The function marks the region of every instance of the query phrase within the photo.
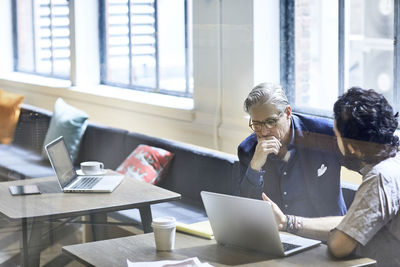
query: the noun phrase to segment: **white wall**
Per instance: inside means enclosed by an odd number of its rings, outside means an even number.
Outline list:
[[[279,82],[279,0],[193,0],[193,51],[194,97],[190,99],[156,95],[128,90],[98,86],[95,79],[80,79],[86,75],[94,77],[93,64],[97,56],[92,53],[86,54],[87,43],[78,42],[72,55],[80,56],[85,55],[86,61],[81,58],[72,64],[73,86],[67,81],[61,81],[8,72],[12,67],[7,55],[12,54],[11,45],[0,44],[0,88],[24,94],[26,103],[52,110],[56,97],[62,97],[66,102],[83,110],[90,115],[90,121],[151,135],[190,143],[236,154],[237,145],[250,133],[247,126],[248,120],[243,111],[243,101],[250,89],[256,84],[263,81]],[[11,18],[6,15],[0,17],[0,36],[9,36],[6,40],[11,42],[10,30],[3,23]],[[82,40],[85,35],[81,30],[95,31],[96,25],[85,24],[80,30],[74,38]],[[74,12],[74,16],[97,16],[86,12]],[[3,7],[7,7],[8,0],[0,3],[0,11],[5,14]],[[87,1],[75,1],[77,11]],[[97,50],[98,43],[91,38],[87,40]],[[91,0],[94,6],[96,1]]]

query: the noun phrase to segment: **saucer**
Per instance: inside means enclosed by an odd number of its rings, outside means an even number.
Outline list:
[[[80,176],[98,176],[103,175],[107,173],[107,170],[103,169],[101,172],[94,174],[88,174],[82,173],[84,172],[80,169],[75,172]]]

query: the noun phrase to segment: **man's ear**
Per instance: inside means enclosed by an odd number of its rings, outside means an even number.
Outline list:
[[[286,113],[287,118],[291,118],[290,117],[292,113],[291,107],[288,105],[285,110],[285,115]]]

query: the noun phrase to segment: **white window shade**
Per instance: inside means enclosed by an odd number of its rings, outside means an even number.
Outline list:
[[[102,71],[101,80],[103,84],[113,85],[146,91],[191,97],[192,89],[190,28],[188,20],[188,1],[184,0],[109,0],[103,2],[103,31],[104,35],[101,41],[103,49],[101,53],[102,61]]]
[[[14,36],[16,51],[15,55],[16,61],[15,67],[16,71],[38,74],[46,76],[69,79],[70,73],[70,40],[69,17],[69,8],[67,0],[17,0],[14,13],[14,20],[16,25],[15,36]]]

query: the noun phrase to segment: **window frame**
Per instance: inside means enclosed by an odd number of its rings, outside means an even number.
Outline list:
[[[99,42],[100,64],[100,75],[99,80],[101,85],[105,85],[153,93],[182,97],[193,98],[193,92],[190,91],[190,81],[192,70],[191,46],[190,35],[190,22],[189,18],[191,10],[190,4],[188,2],[191,0],[184,0],[184,7],[185,13],[184,15],[185,27],[185,91],[182,92],[160,88],[160,71],[159,62],[158,24],[157,14],[158,10],[158,0],[154,0],[155,32],[155,59],[156,63],[155,72],[155,88],[133,84],[132,73],[132,53],[131,42],[132,38],[129,38],[129,84],[108,81],[106,80],[107,74],[107,64],[106,51],[107,47],[106,32],[106,0],[99,0]],[[128,14],[131,14],[131,4],[132,0],[127,0],[128,4]],[[128,24],[131,25],[131,15],[128,18]],[[129,37],[131,34],[131,27],[129,27]]]
[[[280,0],[280,28],[281,32],[280,37],[281,48],[280,53],[280,81],[294,110],[298,112],[326,117],[333,117],[332,112],[310,107],[299,107],[295,105],[295,90],[296,86],[295,81],[295,0]],[[400,95],[400,78],[398,74],[400,70],[400,45],[399,41],[400,33],[400,0],[394,0],[394,14],[393,59],[393,109],[399,110],[400,101],[398,98]],[[338,0],[338,59],[338,96],[342,95],[345,91],[345,64],[345,0]]]

